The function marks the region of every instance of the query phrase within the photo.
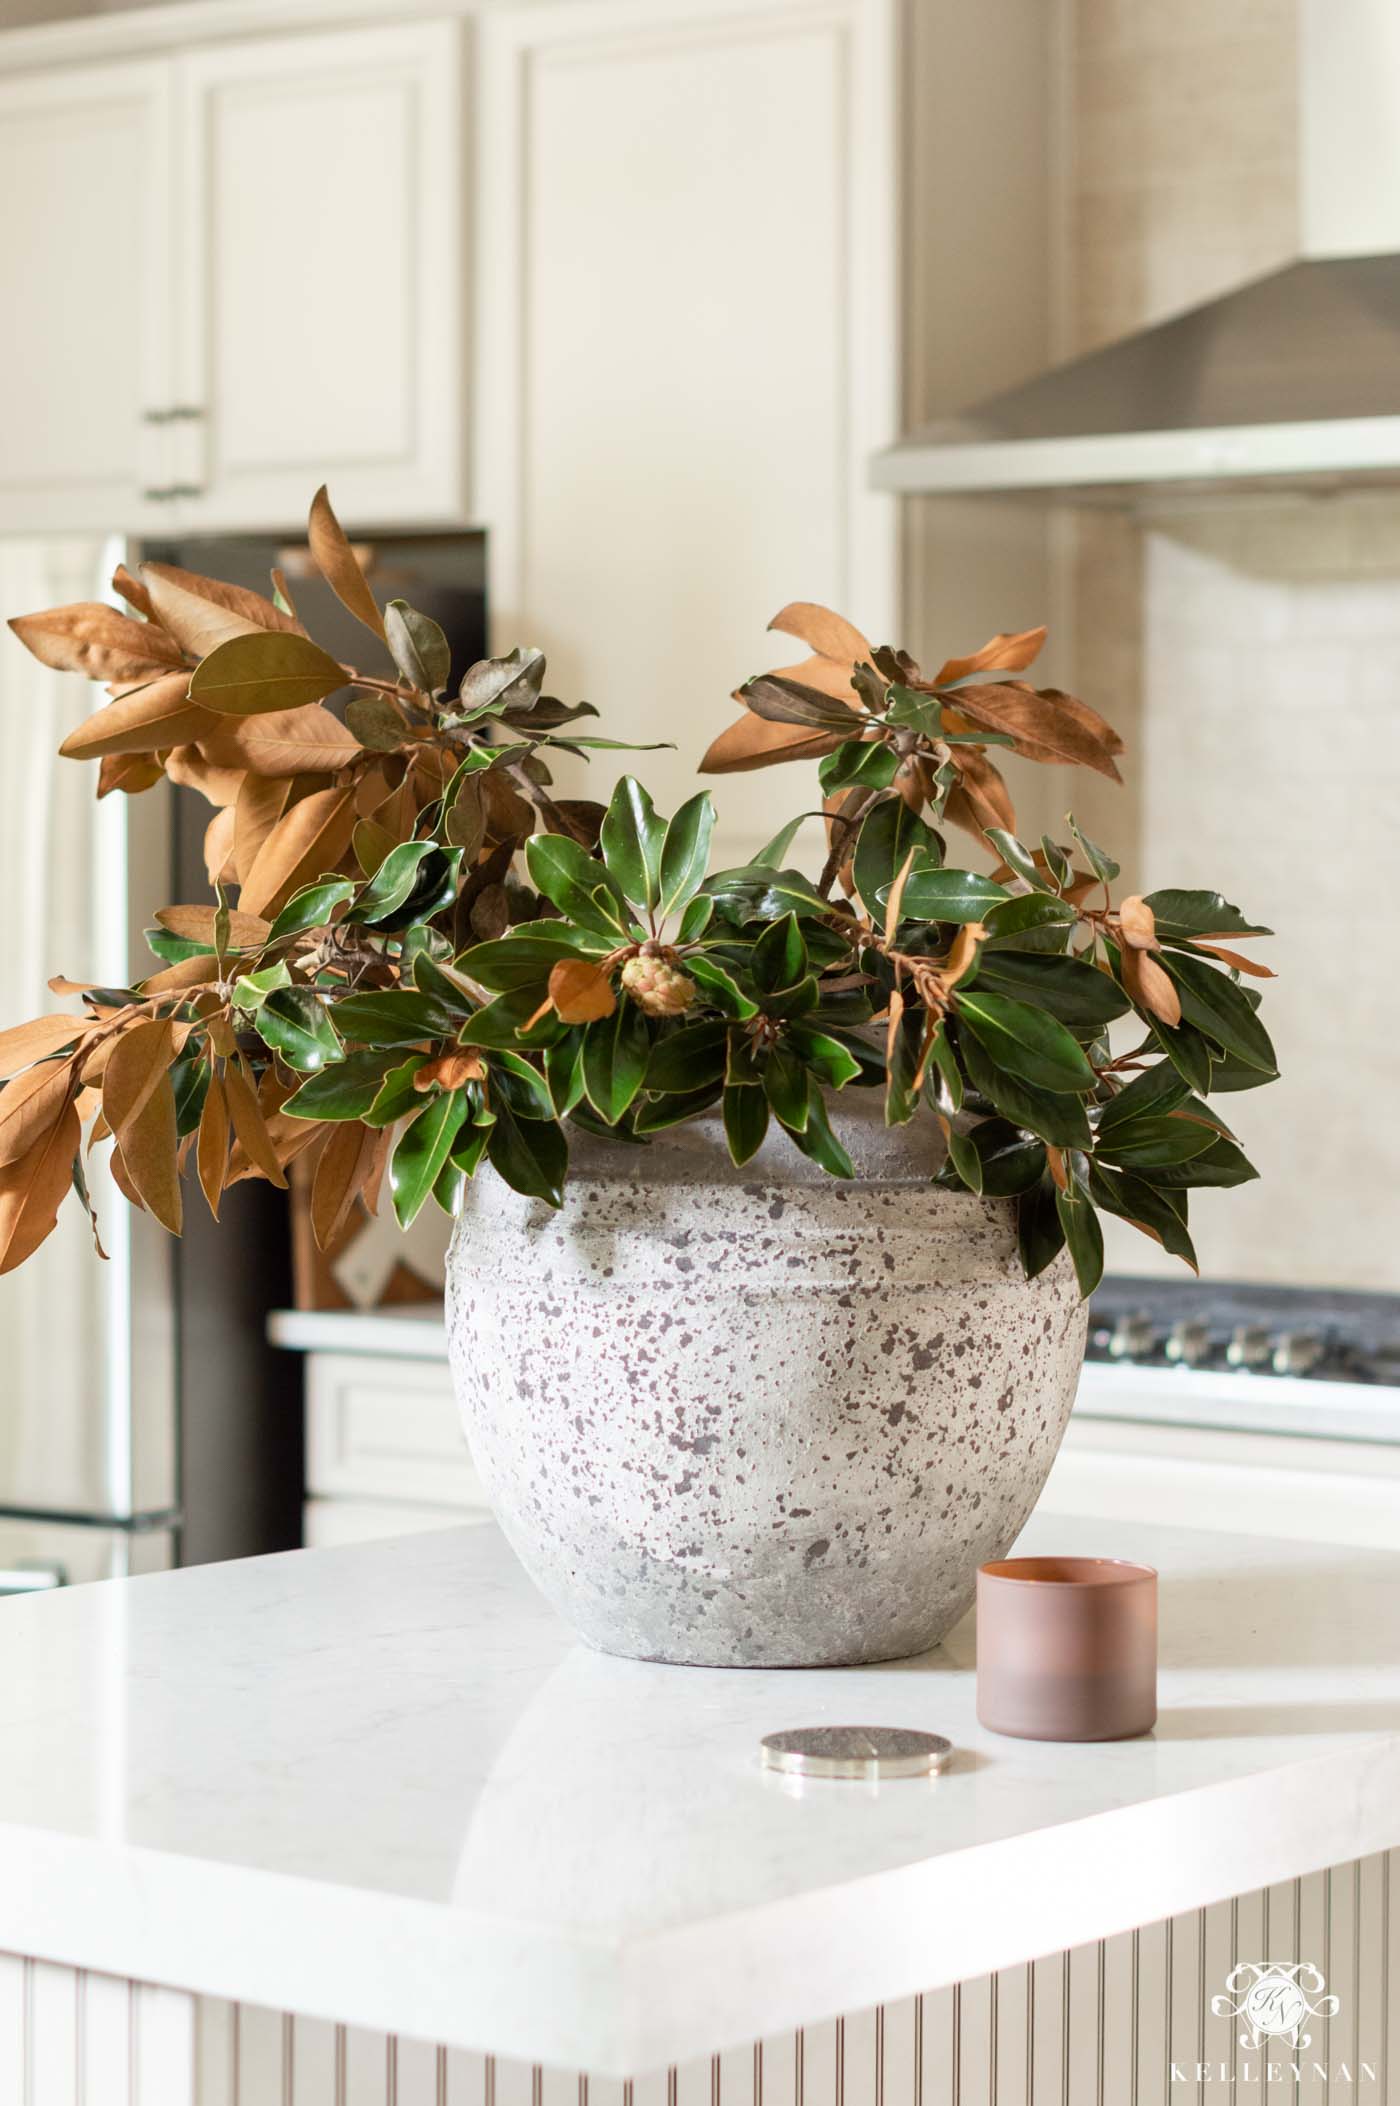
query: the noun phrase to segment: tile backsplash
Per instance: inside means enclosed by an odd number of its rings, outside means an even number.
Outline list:
[[[1400,1072],[1400,977],[1393,914],[1400,869],[1400,496],[1358,494],[1311,500],[1223,502],[1134,524],[1123,517],[1087,520],[1081,528],[1075,597],[1080,689],[1116,722],[1128,743],[1125,792],[1097,782],[1075,790],[1084,824],[1123,851],[1125,885],[1213,885],[1278,932],[1254,948],[1279,971],[1264,996],[1284,1080],[1220,1102],[1262,1175],[1257,1185],[1193,1198],[1193,1227],[1204,1273],[1219,1277],[1395,1289],[1400,1282],[1400,1120],[1393,1105]],[[1123,1269],[1170,1272],[1175,1262],[1126,1226],[1113,1234],[1108,1262]]]

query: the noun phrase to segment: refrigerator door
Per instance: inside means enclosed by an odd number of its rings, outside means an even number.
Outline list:
[[[89,1177],[108,1263],[98,1260],[82,1206],[65,1202],[55,1232],[22,1268],[0,1279],[0,1511],[118,1519],[171,1510],[176,1500],[174,1337],[168,1240],[154,1222],[126,1206],[109,1183],[103,1157],[93,1157]],[[0,1021],[6,1024],[76,1003],[49,993],[50,973],[121,986],[144,947],[128,919],[129,893],[148,901],[165,897],[170,848],[159,824],[169,799],[153,792],[132,843],[152,866],[138,874],[130,865],[124,795],[95,801],[94,769],[57,757],[67,731],[105,699],[102,690],[42,667],[0,627],[0,886],[9,909],[6,944],[0,948]],[[0,542],[0,609],[7,614],[104,597],[121,544],[88,536]],[[91,1543],[72,1561],[85,1572],[100,1555]]]
[[[66,1585],[167,1569],[176,1563],[176,1540],[172,1530],[159,1528],[132,1530],[0,1518],[0,1615],[6,1598]]]

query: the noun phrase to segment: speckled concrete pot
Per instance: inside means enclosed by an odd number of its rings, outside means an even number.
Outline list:
[[[563,1211],[524,1200],[484,1175],[453,1237],[446,1276],[450,1354],[464,1427],[502,1528],[540,1589],[595,1647],[643,1659],[730,1666],[829,1665],[902,1657],[934,1646],[972,1602],[977,1565],[1008,1550],[1042,1489],[1072,1404],[1087,1325],[1065,1254],[1033,1284],[1019,1271],[1011,1206],[932,1186],[943,1144],[932,1119],[887,1133],[875,1093],[847,1092],[836,1119],[860,1174],[853,1183],[827,1178],[777,1134],[742,1172],[730,1165],[717,1120],[671,1130],[645,1149],[579,1141]]]

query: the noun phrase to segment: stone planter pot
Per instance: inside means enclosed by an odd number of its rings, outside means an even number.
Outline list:
[[[578,1142],[565,1206],[558,1214],[483,1175],[453,1237],[446,1276],[450,1355],[463,1424],[502,1528],[537,1585],[593,1646],[642,1659],[728,1666],[833,1665],[908,1656],[936,1644],[972,1602],[977,1565],[1007,1552],[1042,1489],[1072,1404],[1088,1324],[1066,1253],[1030,1284],[1017,1263],[1012,1206],[932,1186],[943,1143],[931,1118],[887,1133],[877,1092],[846,1092],[836,1118],[859,1174],[853,1183],[829,1179],[777,1134],[742,1171],[730,1165],[717,1119],[670,1130],[646,1148]]]

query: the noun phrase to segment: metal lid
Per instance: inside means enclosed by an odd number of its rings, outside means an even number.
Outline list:
[[[761,1757],[766,1768],[789,1774],[824,1778],[877,1779],[929,1776],[945,1769],[954,1749],[943,1736],[910,1729],[879,1726],[820,1726],[770,1733],[761,1742]]]

